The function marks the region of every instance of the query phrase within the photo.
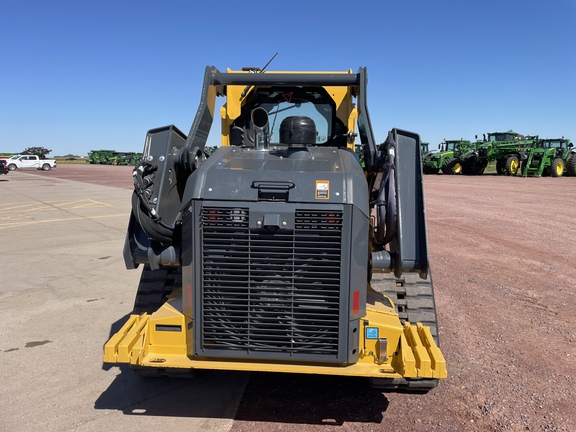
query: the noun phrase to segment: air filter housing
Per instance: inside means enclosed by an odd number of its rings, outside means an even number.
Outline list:
[[[311,118],[304,116],[290,116],[283,120],[280,126],[280,142],[286,144],[312,144],[316,143],[317,133],[315,123]]]

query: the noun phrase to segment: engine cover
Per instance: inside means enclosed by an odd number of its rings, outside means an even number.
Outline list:
[[[193,322],[193,355],[204,358],[277,359],[288,361],[352,364],[358,362],[359,319],[365,315],[368,256],[368,202],[366,182],[359,163],[353,154],[345,150],[315,148],[308,150],[264,152],[238,148],[224,148],[215,153],[190,177],[186,189],[191,191],[183,224],[183,245],[190,244],[183,251],[184,312]]]

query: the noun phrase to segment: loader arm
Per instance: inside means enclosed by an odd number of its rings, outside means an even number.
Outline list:
[[[422,168],[420,153],[420,137],[416,134],[394,128],[388,135],[387,139],[379,148],[379,165],[381,182],[378,191],[379,199],[377,203],[377,231],[387,233],[380,241],[380,247],[372,253],[373,271],[393,271],[397,279],[405,272],[417,272],[425,279],[428,273],[428,255]]]

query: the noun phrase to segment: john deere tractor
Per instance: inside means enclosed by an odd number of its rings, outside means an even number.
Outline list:
[[[555,177],[560,177],[565,173],[571,176],[576,176],[576,151],[569,139],[558,138],[556,139],[543,139],[539,140],[536,146],[529,150],[526,162],[522,168],[523,176],[530,176],[539,177],[543,175],[547,175]]]
[[[138,375],[171,375],[198,369],[260,371],[348,376],[367,379],[374,387],[389,391],[426,392],[447,375],[444,357],[438,347],[438,328],[428,253],[419,135],[393,128],[381,144],[375,140],[367,107],[367,72],[275,72],[248,69],[223,72],[206,67],[200,104],[188,136],[172,125],[150,130],[146,136],[142,162],[135,167],[132,206],[124,250],[126,268],[144,267],[133,312],[123,326],[105,345],[103,361],[116,364],[129,363]],[[204,151],[213,121],[216,97],[226,98],[220,112],[220,146],[210,156]],[[356,136],[361,142],[363,166],[354,151]]]
[[[428,152],[429,154],[429,143],[427,142],[422,142],[421,145],[421,155],[424,157]]]
[[[426,174],[437,174],[441,171],[445,174],[456,174],[460,173],[461,167],[460,163],[454,158],[454,153],[459,143],[464,142],[461,140],[444,140],[438,147],[438,152],[430,152],[425,155],[423,159],[423,172]]]
[[[490,162],[496,162],[496,172],[501,175],[516,175],[520,170],[521,165],[527,158],[528,151],[535,146],[538,141],[538,136],[524,136],[511,130],[507,132],[494,132],[488,133],[488,138],[476,143],[476,149],[467,154],[463,162],[463,174],[472,175],[481,175]]]

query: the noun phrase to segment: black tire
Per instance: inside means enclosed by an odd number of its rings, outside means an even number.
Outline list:
[[[423,168],[423,173],[426,174],[438,174],[440,170],[437,168],[433,168],[425,165]]]
[[[552,177],[560,177],[563,175],[564,169],[564,163],[562,159],[560,158],[555,158],[552,162],[550,169],[550,173]]]
[[[44,163],[41,168],[43,171],[47,171],[51,169],[51,168],[50,164],[46,163]]]
[[[499,158],[496,162],[496,174],[501,175],[507,174],[506,173],[506,162],[500,159]]]
[[[16,170],[17,168],[18,167],[14,164],[9,164],[8,167],[9,170],[12,171]]]
[[[510,155],[506,160],[505,167],[506,171],[506,175],[511,176],[513,176],[517,174],[519,170],[520,163],[518,157],[515,155]]]
[[[473,173],[472,168],[473,158],[469,158],[469,159],[464,160],[462,164],[462,174],[465,175],[472,175]]]
[[[487,165],[487,162],[484,160],[476,157],[473,161],[472,166],[472,174],[475,175],[482,175],[484,172]]]
[[[572,154],[568,159],[566,165],[566,167],[567,175],[572,176],[576,176],[576,154]]]
[[[504,160],[498,159],[496,165],[496,171],[498,175],[505,175],[506,173],[506,161]]]
[[[431,174],[430,169],[428,166],[423,164],[422,168],[423,172],[423,174]]]
[[[447,158],[444,160],[444,164],[442,164],[441,169],[441,171],[445,174],[450,174],[449,169],[450,164],[452,163],[452,159],[451,158]]]
[[[451,158],[447,158],[442,168],[442,172],[445,174],[450,175],[460,174],[462,170],[462,165],[459,160]]]
[[[486,163],[481,159],[477,156],[471,156],[462,163],[462,168],[461,172],[465,175],[482,175],[486,167]]]

